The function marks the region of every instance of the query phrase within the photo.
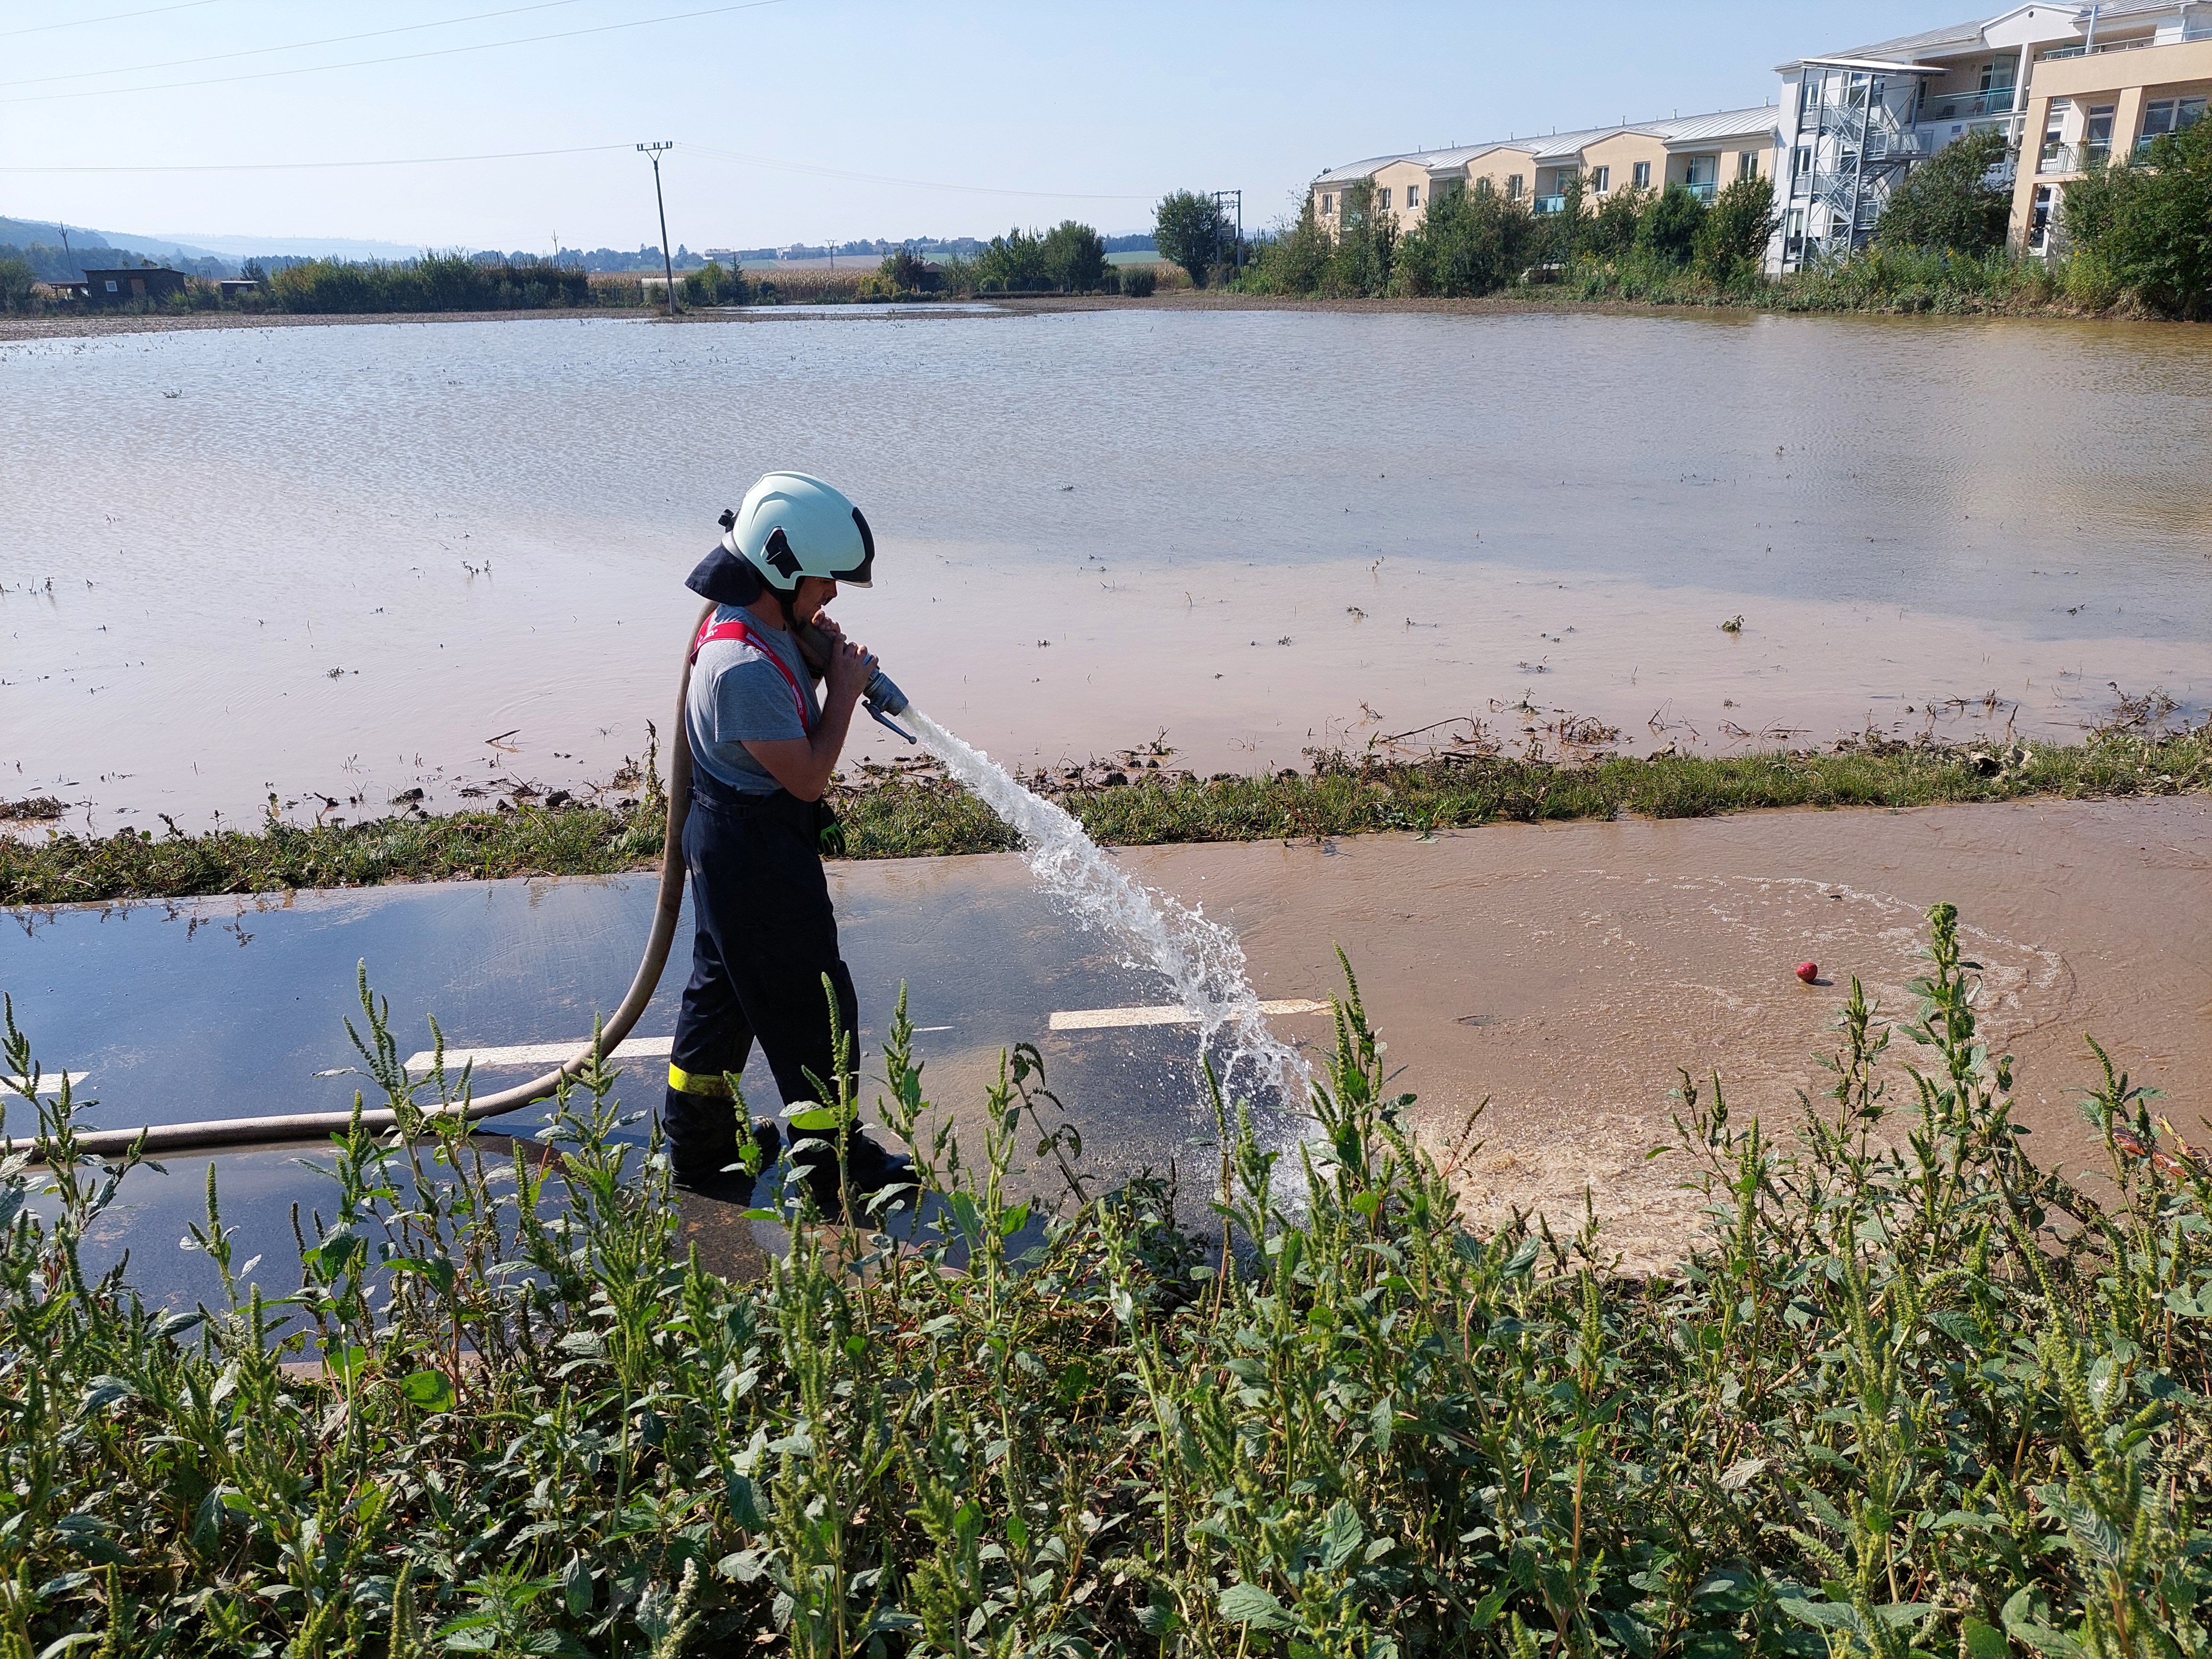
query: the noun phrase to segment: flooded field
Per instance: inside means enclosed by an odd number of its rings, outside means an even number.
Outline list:
[[[1846,731],[2074,733],[2125,692],[2161,688],[2194,712],[2212,695],[2212,336],[2178,327],[1913,319],[1121,312],[1045,315],[943,314],[654,323],[595,319],[218,330],[0,345],[0,796],[59,795],[77,829],[258,819],[272,793],[290,817],[370,817],[416,788],[430,811],[611,779],[665,714],[695,603],[680,583],[749,481],[770,465],[821,471],[866,502],[882,547],[878,586],[837,606],[923,708],[994,755],[1038,762],[1109,752],[1159,734],[1201,771],[1295,764],[1307,746],[1452,735],[1712,749],[1826,741]]]

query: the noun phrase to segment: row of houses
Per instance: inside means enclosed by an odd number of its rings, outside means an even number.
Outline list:
[[[1708,199],[1738,178],[1772,179],[1778,220],[1767,267],[1777,274],[1866,245],[1892,191],[1913,166],[1972,132],[1996,129],[2008,141],[2008,156],[1994,178],[2012,191],[2011,240],[2024,252],[2050,250],[2063,185],[2203,118],[2212,91],[2212,0],[2109,0],[2100,4],[2027,4],[1983,19],[1800,58],[1778,66],[1779,96],[1764,106],[1365,159],[1322,173],[1311,185],[1312,209],[1325,228],[1340,227],[1347,187],[1367,186],[1372,210],[1406,232],[1416,228],[1439,192],[1471,188],[1480,180],[1540,215],[1560,210],[1575,180],[1586,201],[1628,188],[1658,190],[1674,184]]]

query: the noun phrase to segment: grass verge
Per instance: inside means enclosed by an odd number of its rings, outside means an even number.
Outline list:
[[[563,1097],[542,1136],[499,1155],[421,1109],[455,1080],[411,1079],[365,980],[363,1060],[408,1133],[333,1136],[294,1292],[273,1296],[234,1260],[214,1175],[186,1245],[208,1256],[210,1303],[190,1312],[145,1307],[119,1267],[88,1278],[81,1249],[108,1231],[120,1172],[76,1157],[68,1087],[36,1105],[46,1170],[0,1158],[0,1654],[505,1655],[1157,1656],[1370,1659],[2188,1659],[2212,1644],[2212,1167],[2093,1046],[2085,1113],[2106,1158],[2096,1195],[2029,1160],[2010,1115],[2008,1068],[1979,1039],[1954,912],[1937,905],[1910,1038],[1924,1069],[1891,1076],[1888,1029],[1853,984],[1824,1097],[1778,1133],[1683,1075],[1673,1158],[1709,1206],[1680,1270],[1648,1281],[1614,1274],[1595,1218],[1570,1237],[1526,1222],[1481,1237],[1456,1212],[1450,1150],[1419,1146],[1350,976],[1306,1122],[1262,1137],[1219,1099],[1218,1255],[1176,1226],[1172,1194],[1152,1179],[1094,1192],[1032,1048],[1012,1050],[988,1099],[982,1158],[963,1164],[924,1087],[902,1000],[883,1054],[878,1115],[915,1152],[933,1198],[906,1237],[771,1198],[793,1242],[761,1283],[733,1285],[681,1256],[659,1147],[621,1144],[611,1073]],[[21,1098],[40,1100],[30,1048],[9,1018],[3,1063]],[[1058,1165],[1056,1203],[1014,1177],[1018,1142]],[[319,1375],[283,1368],[312,1346]]]
[[[2212,727],[2153,738],[2110,731],[2079,745],[1992,747],[1851,744],[1830,752],[1597,760],[1577,764],[1480,754],[1406,763],[1323,753],[1305,773],[1205,778],[1136,769],[1031,777],[1031,786],[1060,801],[1101,843],[1124,845],[1323,836],[1613,817],[1689,817],[1767,807],[1911,806],[2046,795],[2075,798],[2173,793],[2212,787]],[[400,817],[339,826],[301,826],[274,819],[257,832],[62,834],[0,839],[0,904],[20,905],[375,884],[385,882],[610,873],[646,866],[660,856],[664,807],[656,793],[633,805]],[[877,771],[836,792],[842,826],[830,849],[848,858],[876,859],[1007,850],[1012,833],[976,799],[932,772]]]

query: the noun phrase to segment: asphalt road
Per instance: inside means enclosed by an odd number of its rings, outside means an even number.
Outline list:
[[[413,1073],[424,1072],[434,1015],[449,1052],[477,1051],[483,1087],[506,1087],[545,1066],[496,1050],[581,1040],[626,990],[650,922],[653,882],[641,877],[505,881],[12,912],[0,938],[0,979],[52,1089],[66,1069],[84,1125],[99,1127],[348,1107],[357,1089],[382,1103],[345,1027],[368,1033],[356,977],[362,966]],[[863,1074],[878,1077],[878,1048],[903,981],[933,1099],[952,1110],[971,1157],[981,1154],[981,1105],[1006,1045],[1034,1041],[1084,1137],[1086,1165],[1100,1176],[1196,1168],[1199,1200],[1213,1165],[1210,1122],[1200,1107],[1191,1026],[1135,1023],[1166,1000],[1163,981],[1123,963],[1109,939],[1085,932],[1035,891],[1012,860],[987,859],[868,864],[833,871],[833,890],[862,1006]],[[263,1256],[260,1282],[275,1294],[297,1288],[292,1206],[312,1238],[331,1189],[313,1146],[176,1157],[131,1175],[95,1234],[87,1265],[97,1271],[127,1248],[133,1284],[151,1299],[187,1303],[214,1291],[213,1269],[177,1244],[204,1210],[206,1166],[213,1161],[240,1258]],[[634,1109],[656,1106],[688,958],[688,917],[659,992],[624,1050],[619,1096]],[[774,1081],[757,1053],[744,1082],[757,1110],[775,1109]],[[537,1107],[485,1124],[492,1133],[533,1134],[544,1115]],[[1089,1029],[1053,1030],[1053,1014],[1091,1013]],[[6,1127],[21,1135],[30,1109],[10,1098]],[[725,1218],[708,1217],[702,1226],[738,1251]],[[1292,1016],[1278,1025],[1322,1032],[1326,1021]]]

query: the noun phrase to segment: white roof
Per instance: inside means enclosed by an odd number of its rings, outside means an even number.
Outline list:
[[[1657,138],[1672,146],[1746,136],[1767,136],[1773,131],[1779,114],[1773,106],[1765,105],[1695,116],[1627,123],[1516,138],[1452,149],[1380,155],[1323,172],[1314,182],[1316,187],[1345,185],[1372,178],[1382,167],[1401,162],[1419,163],[1433,173],[1458,169],[1474,158],[1501,149],[1528,154],[1539,164],[1570,161],[1595,142],[1617,135],[1634,133]]]
[[[1747,109],[1723,112],[1653,125],[1671,146],[1747,136],[1767,137],[1775,131],[1780,114],[1774,106],[1764,105]]]
[[[1982,17],[1817,56],[1819,60],[1840,59],[1910,63],[1917,58],[1972,49],[1984,44],[1984,30],[2026,9],[2019,5]],[[2179,0],[2101,0],[2095,9],[2100,33],[2112,23],[2145,15],[2179,11]],[[2085,4],[2075,8],[2075,27],[2086,31],[2092,8]],[[1797,66],[1794,63],[1779,66],[1785,70]]]
[[[1435,172],[1463,166],[1469,160],[1499,146],[1492,143],[1450,149],[1381,155],[1337,167],[1322,174],[1313,182],[1319,185],[1351,183],[1368,179],[1385,166],[1403,162],[1419,163]]]

